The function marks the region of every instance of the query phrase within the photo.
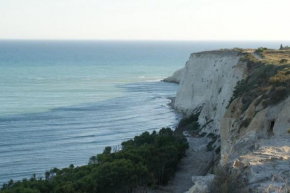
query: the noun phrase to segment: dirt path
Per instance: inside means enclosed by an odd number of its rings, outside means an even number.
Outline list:
[[[169,182],[167,186],[161,187],[157,190],[149,190],[148,193],[183,193],[189,190],[193,186],[192,177],[193,176],[205,175],[207,173],[210,166],[213,160],[213,152],[206,152],[206,147],[209,142],[207,138],[198,138],[188,137],[189,147],[186,153],[188,155],[183,159],[182,159],[178,167],[178,170],[173,180]]]

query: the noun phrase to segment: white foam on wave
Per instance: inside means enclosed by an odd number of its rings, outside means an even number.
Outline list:
[[[146,80],[146,82],[159,82],[163,80],[164,79],[154,79],[150,80]]]

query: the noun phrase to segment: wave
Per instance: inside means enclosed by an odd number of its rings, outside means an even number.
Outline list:
[[[108,99],[108,100],[65,107],[57,108],[41,113],[30,113],[18,115],[13,115],[0,118],[0,155],[2,155],[0,161],[0,184],[7,181],[12,178],[15,180],[30,177],[32,173],[41,174],[53,167],[62,167],[70,164],[79,165],[87,164],[89,157],[101,153],[106,146],[114,146],[119,145],[122,141],[127,140],[145,131],[149,131],[158,130],[163,127],[174,127],[178,121],[180,115],[167,106],[168,102],[167,96],[174,96],[177,88],[176,84],[169,84],[155,81],[127,84],[117,86],[124,90],[124,96]],[[16,160],[12,164],[11,160]]]

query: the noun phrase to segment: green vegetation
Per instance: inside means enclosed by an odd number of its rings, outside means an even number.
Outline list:
[[[288,62],[288,60],[286,59],[282,59],[278,62],[281,64],[289,63]]]
[[[290,47],[288,46],[283,47],[283,45],[281,43],[280,50],[290,50]]]
[[[269,49],[261,47],[259,48],[258,48],[255,52],[263,58],[266,57],[264,55],[264,51]]]
[[[199,113],[195,114],[193,114],[188,117],[182,118],[179,123],[178,126],[179,127],[183,127],[191,123],[196,122],[198,121]]]
[[[215,173],[215,177],[211,185],[211,192],[220,193],[244,193],[248,192],[245,185],[246,184],[245,181],[243,181],[239,174],[233,170],[230,170],[229,167],[218,167]]]
[[[242,111],[245,111],[251,103],[254,100],[261,95],[260,103],[263,99],[263,106],[265,107],[276,104],[282,101],[289,96],[290,92],[290,64],[285,64],[289,61],[285,58],[290,58],[290,52],[286,51],[272,50],[263,48],[259,48],[256,52],[263,53],[263,59],[261,60],[256,59],[251,53],[244,53],[243,61],[247,62],[248,74],[247,78],[238,82],[228,106],[229,106],[234,99],[238,98],[242,98],[243,107]],[[249,121],[248,120],[243,124],[247,125]]]
[[[174,135],[170,128],[164,128],[157,132],[150,133],[146,132],[138,136],[131,140],[122,143],[122,150],[113,152],[111,147],[106,147],[103,153],[96,156],[91,157],[88,165],[77,167],[71,165],[67,168],[59,169],[55,168],[46,172],[44,178],[36,178],[35,175],[30,179],[24,179],[18,182],[10,181],[2,186],[1,193],[89,193],[130,193],[137,187],[146,189],[149,185],[152,189],[158,185],[166,184],[173,176],[177,168],[179,161],[185,156],[185,152],[188,147],[187,140],[183,137],[178,135]]]
[[[198,118],[200,113],[195,113],[187,117],[182,118],[179,123],[178,126],[174,132],[175,134],[182,135],[183,131],[187,131],[191,134],[197,135],[200,130],[200,126],[198,122]]]

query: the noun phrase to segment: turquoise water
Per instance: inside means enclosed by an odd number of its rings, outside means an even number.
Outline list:
[[[170,75],[176,70],[183,67],[191,52],[225,48],[231,48],[235,47],[254,48],[261,46],[278,48],[281,42],[128,42],[106,41],[0,41],[0,173],[0,184],[12,178],[17,179],[28,178],[35,172],[38,176],[53,167],[64,167],[70,164],[81,165],[86,164],[91,156],[101,152],[105,146],[113,146],[145,131],[151,131],[165,127],[174,127],[181,116],[168,106],[169,101],[167,97],[175,96],[177,85],[169,83],[160,82],[161,79]]]
[[[2,107],[0,110],[0,116],[14,114],[40,112],[63,106],[68,106],[83,103],[101,101],[120,96],[124,93],[124,89],[115,86],[135,82],[143,82],[159,80],[169,75],[177,68],[182,67],[190,51],[186,49],[187,45],[181,49],[174,49],[172,44],[163,43],[161,46],[156,43],[145,43],[139,44],[127,42],[19,42],[0,42],[0,64],[1,68],[0,77],[0,83],[1,93],[0,100]],[[173,47],[167,52],[168,46]]]

